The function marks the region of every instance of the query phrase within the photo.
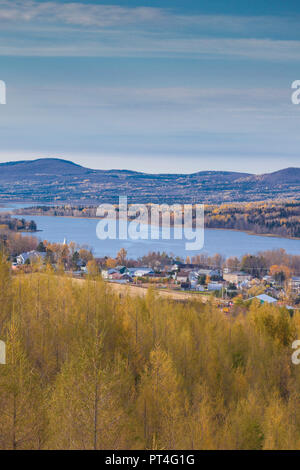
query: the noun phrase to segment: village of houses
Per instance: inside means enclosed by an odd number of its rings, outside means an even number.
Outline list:
[[[128,268],[124,266],[117,266],[114,268],[102,270],[102,277],[110,282],[123,283],[132,283],[142,285],[155,285],[161,289],[169,289],[213,295],[227,302],[229,308],[232,304],[231,299],[237,296],[250,300],[255,298],[264,303],[283,305],[293,310],[295,306],[288,305],[285,301],[287,294],[283,285],[279,285],[272,276],[266,275],[261,279],[256,278],[244,272],[238,271],[231,271],[227,268],[221,269],[203,269],[191,264],[187,264],[176,262],[174,264],[154,271],[152,268],[146,267]],[[300,295],[300,277],[293,276],[288,283],[288,287],[293,296]],[[264,292],[257,295],[251,295],[255,290]]]
[[[227,267],[221,268],[205,269],[195,264],[176,261],[168,265],[157,266],[153,268],[145,266],[128,267],[124,265],[119,265],[109,268],[105,265],[105,258],[94,258],[93,261],[102,277],[107,282],[115,284],[139,287],[146,289],[151,286],[161,291],[194,293],[206,297],[211,296],[216,298],[223,310],[229,312],[235,298],[246,300],[256,299],[261,303],[267,303],[285,307],[291,310],[299,309],[300,299],[300,277],[292,276],[285,282],[278,282],[275,276],[267,274],[259,278],[245,272],[232,270]],[[16,270],[25,265],[33,264],[37,262],[46,264],[46,252],[32,251],[20,254],[12,265],[12,269]],[[78,257],[76,261],[76,267],[71,270],[66,267],[65,272],[71,276],[83,278],[89,274],[88,263]]]

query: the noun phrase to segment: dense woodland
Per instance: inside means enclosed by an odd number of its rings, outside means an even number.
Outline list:
[[[258,234],[271,234],[283,237],[300,237],[300,202],[290,200],[284,201],[265,202],[233,203],[214,205],[205,205],[205,228],[234,229],[244,231],[249,231]],[[53,207],[49,206],[41,206],[19,210],[19,212],[25,214],[82,217],[96,217],[96,206],[80,206],[62,205]],[[171,223],[173,219],[171,216]]]
[[[216,206],[206,206],[205,211],[205,228],[221,228],[234,229],[246,231],[250,231],[257,234],[272,234],[284,237],[300,237],[300,201],[286,201],[282,202],[251,203],[242,203],[223,204]]]
[[[150,289],[145,298],[118,297],[97,276],[82,280],[74,280],[53,272],[49,266],[43,273],[11,275],[9,266],[3,256],[0,261],[0,337],[7,344],[7,365],[0,365],[0,448],[5,449],[279,449],[300,449],[300,366],[291,364],[292,340],[300,338],[300,319],[297,313],[292,319],[287,310],[255,303],[249,305],[237,301],[232,315],[227,317],[211,303],[204,304],[200,301],[177,303],[159,299]]]

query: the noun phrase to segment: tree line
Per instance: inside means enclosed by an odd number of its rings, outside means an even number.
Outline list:
[[[9,215],[0,215],[0,229],[3,230],[8,230],[16,232],[21,231],[33,232],[37,231],[37,227],[36,223],[32,220],[31,221],[27,221],[23,218],[19,219],[20,218],[13,218]]]
[[[274,202],[264,202],[236,203],[206,206],[205,211],[205,228],[214,228],[233,229],[252,232],[256,234],[271,234],[286,237],[291,237],[300,238],[300,201],[276,201]]]

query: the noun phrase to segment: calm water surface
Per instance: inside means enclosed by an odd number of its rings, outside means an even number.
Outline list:
[[[37,233],[38,237],[43,240],[62,243],[65,237],[68,242],[73,241],[81,245],[87,245],[92,248],[95,256],[115,256],[120,248],[124,247],[127,251],[129,257],[136,258],[148,253],[150,251],[164,251],[168,253],[184,257],[196,255],[199,251],[186,252],[185,245],[186,240],[130,240],[99,240],[96,235],[96,227],[99,220],[48,216],[23,216],[27,220],[35,220],[38,229],[42,231]],[[256,253],[261,251],[280,248],[284,248],[289,254],[300,254],[300,240],[293,240],[274,237],[268,237],[252,235],[242,232],[227,230],[220,230],[206,229],[204,236],[205,241],[204,248],[200,251],[209,255],[219,253],[225,256],[240,256],[247,253]],[[142,229],[147,230],[149,226],[144,226]]]
[[[281,248],[285,249],[289,254],[300,254],[300,240],[293,240],[274,237],[268,237],[252,235],[242,232],[227,230],[220,230],[206,229],[204,237],[204,246],[202,250],[188,252],[185,248],[185,244],[186,240],[128,240],[99,240],[96,235],[96,227],[99,220],[93,219],[88,219],[48,216],[21,216],[28,220],[35,220],[40,231],[36,234],[40,239],[49,241],[62,243],[65,237],[68,242],[73,241],[81,245],[85,245],[93,249],[95,256],[115,256],[122,246],[127,250],[129,257],[136,258],[148,253],[150,251],[162,251],[182,257],[191,256],[201,252],[210,255],[219,253],[225,256],[240,256],[247,253],[255,253],[266,250]],[[0,208],[0,212],[11,210],[16,208],[29,207],[34,204],[12,203]],[[149,226],[143,226],[143,231],[147,231]]]

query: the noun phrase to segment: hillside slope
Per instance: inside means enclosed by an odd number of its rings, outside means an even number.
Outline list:
[[[300,168],[288,168],[272,173],[260,175],[254,175],[245,173],[218,171],[202,171],[191,174],[152,174],[142,173],[126,170],[96,170],[83,167],[67,160],[45,158],[29,161],[8,162],[0,164],[0,197],[1,201],[10,200],[23,200],[45,202],[55,201],[80,203],[117,202],[119,195],[127,195],[130,202],[163,202],[167,203],[184,202],[212,203],[236,201],[249,201],[291,197],[300,198]]]

